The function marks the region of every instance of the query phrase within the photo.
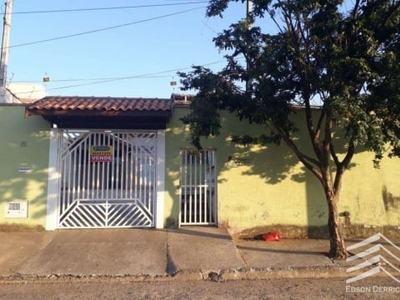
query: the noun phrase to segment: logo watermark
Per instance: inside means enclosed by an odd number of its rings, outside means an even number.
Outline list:
[[[375,285],[373,286],[352,286],[346,285],[346,293],[400,293],[400,286],[379,286]]]
[[[400,293],[400,286],[349,286],[348,284],[354,283],[382,272],[384,273],[400,285],[400,269],[396,266],[398,261],[400,264],[400,258],[392,253],[389,249],[380,243],[376,243],[381,240],[400,252],[400,248],[382,234],[378,233],[362,241],[348,247],[347,246],[347,251],[353,251],[363,247],[367,247],[371,245],[371,247],[347,258],[345,262],[352,262],[358,260],[362,260],[362,262],[354,266],[347,268],[346,272],[349,273],[364,269],[368,269],[364,272],[346,280],[346,292],[383,293]],[[396,261],[396,265],[391,262],[392,261]],[[369,256],[374,255],[373,258]],[[384,257],[381,253],[385,255]]]

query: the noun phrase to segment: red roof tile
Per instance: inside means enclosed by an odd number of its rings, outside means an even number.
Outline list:
[[[127,98],[105,97],[83,97],[75,96],[77,97],[65,96],[48,96],[37,101],[28,106],[29,111],[45,110],[50,111],[127,111],[135,111],[137,112],[142,111],[153,112],[151,111],[166,112],[171,111],[173,106],[173,99],[143,98]]]

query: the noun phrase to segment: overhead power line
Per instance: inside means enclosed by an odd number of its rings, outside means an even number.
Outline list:
[[[65,9],[53,10],[49,10],[27,11],[16,11],[12,13],[13,15],[20,14],[36,14],[57,13],[80,12],[90,11],[113,10],[133,9],[144,8],[158,7],[175,6],[183,5],[200,4],[204,4],[209,2],[207,1],[195,1],[191,2],[183,2],[167,4],[160,4],[146,5],[124,6],[109,7],[87,8]]]
[[[204,7],[196,7],[198,8],[194,8],[186,10],[176,12],[151,18],[146,19],[122,24],[103,28],[87,31],[68,35],[60,36],[52,38],[41,40],[23,43],[9,46],[8,48],[13,48],[25,46],[42,43],[58,40],[74,37],[79,36],[91,34],[103,31],[105,31],[119,28],[133,25],[141,23],[147,22],[172,16],[181,14],[200,9],[204,9]]]
[[[83,86],[100,84],[105,83],[116,81],[134,79],[141,79],[152,78],[156,75],[173,72],[177,72],[183,70],[192,68],[191,66],[189,67],[179,68],[175,69],[157,72],[153,73],[138,75],[111,78],[97,81],[88,83],[75,84],[75,85],[62,86],[48,89],[49,90],[57,90],[70,88]],[[224,61],[216,61],[210,63],[204,64],[200,64],[203,66],[207,66],[220,63]]]
[[[186,67],[168,70],[162,71],[146,74],[127,76],[122,77],[106,78],[98,78],[76,79],[71,79],[51,80],[47,83],[55,82],[68,81],[96,81],[94,82],[84,83],[67,85],[65,86],[60,86],[47,89],[50,90],[58,90],[84,86],[101,84],[110,82],[126,80],[135,79],[147,79],[161,77],[171,77],[169,76],[156,76],[158,75],[172,72],[176,72],[192,68],[192,66],[188,66],[190,67]],[[221,61],[216,61],[205,64],[200,64],[203,66],[208,66],[224,62],[223,60],[219,60]],[[14,94],[19,95],[31,93],[31,91],[26,92],[17,92]],[[14,81],[17,82],[27,82],[25,81]],[[34,81],[28,81],[31,82],[36,82]]]
[[[49,81],[44,81],[47,83],[71,82],[86,82],[91,81],[112,80],[119,79],[122,77],[100,77],[98,78],[80,78],[60,79],[51,79],[51,81],[49,77]],[[171,76],[167,75],[160,76],[152,75],[139,75],[137,76],[133,76],[138,78],[139,79],[160,78],[168,78]],[[29,80],[30,83],[44,83],[43,79],[41,80]],[[24,80],[14,80],[11,82],[16,83],[25,83],[28,81]],[[49,76],[45,76],[44,78],[48,77]]]

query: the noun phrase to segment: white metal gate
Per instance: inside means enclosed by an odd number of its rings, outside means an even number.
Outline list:
[[[180,211],[180,225],[217,225],[217,195],[216,172],[216,149],[208,149],[201,151],[190,149],[183,149],[181,152],[181,175],[180,182],[181,186],[180,191],[181,206]]]
[[[59,205],[58,228],[149,227],[153,227],[156,195],[156,133],[152,132],[97,131],[79,130],[61,130],[59,145],[59,167],[61,178],[59,189]]]

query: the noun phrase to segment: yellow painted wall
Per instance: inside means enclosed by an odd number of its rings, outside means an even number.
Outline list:
[[[0,138],[1,142],[0,151],[1,162],[0,175],[0,224],[11,224],[16,223],[26,225],[39,225],[44,226],[46,218],[47,188],[49,148],[49,124],[37,115],[26,119],[24,117],[24,106],[20,105],[0,105]],[[6,203],[14,200],[24,200],[28,201],[28,218],[6,218]],[[19,167],[28,167],[32,170],[27,173],[18,172]]]
[[[354,161],[357,165],[345,174],[345,184],[343,187],[340,206],[343,211],[349,211],[351,214],[351,222],[354,224],[364,224],[367,226],[383,226],[387,225],[394,226],[400,226],[400,186],[399,182],[400,176],[400,158],[386,158],[382,161],[379,169],[373,168],[373,156],[369,153],[359,153]]]
[[[237,121],[230,113],[224,112],[221,136],[203,141],[202,146],[217,148],[218,202],[218,215],[219,225],[231,227],[233,231],[247,229],[260,226],[279,225],[312,226],[324,226],[327,222],[327,208],[322,188],[313,175],[302,166],[285,145],[262,147],[245,147],[232,144],[229,140],[230,133],[262,133],[262,128]],[[372,167],[373,153],[363,152],[356,154],[353,167],[345,173],[340,203],[340,211],[348,211],[351,215],[350,219],[352,224],[360,224],[370,226],[380,226],[385,225],[400,226],[400,187],[398,183],[400,176],[400,159],[384,159],[379,170]],[[188,112],[187,108],[176,108],[166,134],[166,182],[165,213],[166,217],[177,221],[179,210],[178,186],[179,182],[179,148],[189,147],[188,130],[179,119]],[[306,139],[303,144],[306,150],[308,146]],[[295,118],[301,118],[300,111]],[[387,202],[386,207],[384,201],[385,197]],[[305,138],[300,135],[300,140]]]
[[[320,184],[297,160],[285,145],[262,147],[245,147],[232,144],[229,140],[230,133],[261,133],[264,129],[235,120],[229,113],[224,112],[221,136],[203,141],[203,146],[217,148],[218,202],[218,220],[220,226],[227,226],[236,231],[260,226],[277,225],[322,226],[328,221],[325,200]],[[15,105],[0,105],[0,136],[2,143],[0,150],[1,163],[0,174],[0,224],[8,224],[45,225],[46,217],[47,186],[49,147],[49,124],[37,115],[24,119],[24,107]],[[391,226],[400,227],[400,159],[383,159],[380,170],[373,168],[373,153],[361,152],[356,154],[352,168],[345,173],[340,203],[340,211],[349,211],[351,223],[369,226]],[[177,107],[166,131],[166,144],[165,221],[166,225],[177,225],[179,210],[179,171],[180,163],[179,150],[183,147],[191,147],[188,138],[189,131],[179,119],[187,113],[189,109]],[[27,200],[29,204],[28,219],[11,219],[5,217],[5,203],[14,200]],[[18,167],[31,167],[31,173],[18,173]]]

